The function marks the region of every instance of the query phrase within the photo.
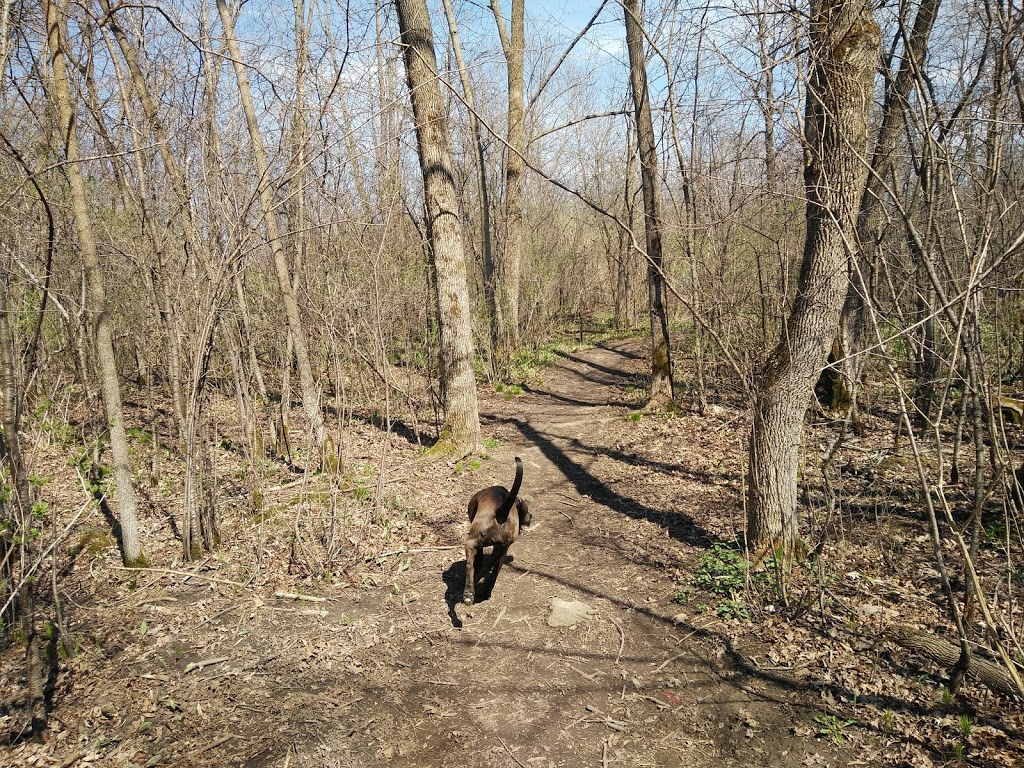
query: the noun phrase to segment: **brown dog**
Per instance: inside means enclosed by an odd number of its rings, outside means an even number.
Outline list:
[[[470,528],[465,540],[466,560],[466,577],[463,601],[466,605],[472,605],[475,598],[475,571],[477,566],[483,562],[483,548],[492,545],[493,575],[490,580],[491,589],[495,583],[506,553],[519,535],[521,527],[531,524],[531,517],[526,500],[517,498],[522,483],[523,467],[521,458],[515,457],[516,472],[511,491],[499,486],[488,487],[476,493],[469,502],[468,509]]]

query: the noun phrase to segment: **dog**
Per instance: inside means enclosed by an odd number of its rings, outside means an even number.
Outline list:
[[[492,486],[479,491],[469,500],[468,509],[470,528],[465,540],[466,562],[466,578],[463,599],[465,605],[472,605],[476,597],[475,584],[475,573],[477,566],[482,564],[484,559],[483,548],[492,546],[493,575],[490,579],[490,587],[493,588],[509,547],[514,543],[523,527],[531,525],[532,519],[527,501],[518,497],[523,477],[523,465],[520,457],[515,457],[516,471],[512,488],[508,490],[501,486]]]

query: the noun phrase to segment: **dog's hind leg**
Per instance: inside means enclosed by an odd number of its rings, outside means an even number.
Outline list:
[[[486,596],[490,596],[496,584],[497,578],[500,571],[509,548],[506,546],[501,546],[495,545],[490,560],[485,588]]]

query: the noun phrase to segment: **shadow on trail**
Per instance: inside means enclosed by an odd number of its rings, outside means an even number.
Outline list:
[[[634,404],[632,402],[622,398],[608,399],[599,399],[595,401],[585,400],[560,395],[548,390],[537,389],[525,383],[522,388],[524,392],[541,398],[548,399],[569,405],[583,407],[596,407],[607,406],[628,407]]]
[[[655,470],[662,474],[674,476],[701,483],[708,486],[715,486],[731,480],[738,481],[742,479],[741,475],[736,472],[723,472],[715,474],[711,472],[691,469],[682,464],[665,462],[649,459],[637,454],[614,449],[608,449],[598,445],[591,446],[577,440],[573,440],[574,445],[578,445],[581,450],[591,453],[597,452],[606,457],[633,466]]]
[[[609,380],[591,379],[600,383],[613,384],[619,381],[626,382],[634,380],[637,375],[617,368],[610,367],[591,361],[570,353],[558,351],[555,354],[564,359],[601,372],[613,380]],[[609,349],[608,351],[621,355],[622,353],[616,350]]]
[[[642,504],[632,498],[614,491],[556,445],[549,435],[520,420],[511,421],[530,443],[540,449],[544,456],[556,466],[582,496],[589,496],[592,500],[614,512],[622,513],[632,518],[648,520],[664,527],[673,538],[693,546],[704,548],[724,540],[700,526],[688,515],[682,512],[664,512]],[[584,448],[589,454],[592,450]]]
[[[646,354],[635,352],[625,348],[625,346],[620,341],[617,346],[612,346],[612,343],[601,343],[597,345],[597,348],[606,350],[616,354],[622,357],[634,360],[648,360],[649,358]],[[649,338],[646,340],[649,342]]]
[[[446,586],[444,599],[447,607],[447,611],[453,627],[460,628],[464,625],[456,612],[456,608],[462,600],[466,577],[466,559],[454,562],[442,575],[442,579]],[[495,562],[492,554],[486,554],[479,552],[475,561],[475,572],[480,575],[476,578],[474,606],[487,601],[491,598],[496,583]],[[514,562],[514,556],[506,555],[503,565],[508,565]]]
[[[767,703],[806,710],[808,718],[823,711],[842,716],[853,715],[846,702],[920,715],[932,712],[932,708],[912,703],[898,696],[859,693],[830,681],[818,680],[800,681],[779,672],[762,668],[738,650],[728,634],[696,625],[689,621],[676,622],[671,618],[636,603],[601,592],[586,584],[562,575],[543,570],[524,561],[523,564],[509,564],[509,568],[524,575],[528,574],[546,579],[594,598],[605,600],[625,610],[634,611],[655,623],[674,630],[687,638],[698,638],[724,648],[726,663],[719,664],[693,653],[684,653],[670,658],[662,667],[677,661],[689,661],[701,666],[722,684],[742,691],[752,698]],[[837,701],[831,705],[811,705],[805,697],[808,693],[827,689]],[[755,688],[753,682],[767,683],[779,690],[800,694],[798,701]],[[904,734],[903,738],[929,751],[932,755],[942,756],[934,742]],[[999,727],[1007,735],[1018,739],[1024,736],[1013,729]],[[878,726],[861,723],[862,728],[879,733],[883,732]],[[651,663],[656,660],[622,658],[626,660]],[[542,648],[530,649],[542,653]],[[476,639],[475,643],[487,642]]]

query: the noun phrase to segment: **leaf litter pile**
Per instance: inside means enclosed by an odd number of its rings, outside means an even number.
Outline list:
[[[14,765],[193,766],[523,765],[532,766],[766,765],[1013,766],[1024,760],[1024,721],[1018,701],[971,675],[956,696],[946,690],[948,670],[927,649],[955,642],[912,465],[893,448],[895,418],[877,401],[864,437],[848,437],[834,459],[830,483],[821,482],[821,461],[835,439],[835,426],[823,421],[805,429],[801,503],[803,534],[814,553],[781,584],[771,567],[749,568],[741,550],[747,413],[732,402],[703,414],[642,414],[643,343],[633,340],[563,354],[518,388],[481,391],[481,413],[489,456],[457,462],[426,456],[408,430],[385,430],[369,411],[344,423],[343,467],[335,477],[309,475],[268,459],[256,484],[237,450],[232,399],[218,401],[217,493],[221,548],[200,562],[182,563],[176,520],[180,513],[181,473],[174,454],[139,442],[135,447],[146,500],[142,534],[151,568],[124,570],[108,524],[68,462],[68,447],[54,431],[42,433],[35,468],[58,531],[75,524],[37,574],[38,584],[56,585],[59,626],[48,633],[51,707],[45,738],[12,742],[1,762]],[[515,545],[490,598],[461,615],[465,502],[480,486],[511,483],[513,455],[523,456],[535,525]],[[1006,624],[1005,644],[1020,634],[1021,549],[1013,518],[998,508],[976,563],[992,607]],[[6,732],[15,736],[25,721],[23,648],[14,638],[0,658],[0,712]],[[951,575],[964,573],[952,540],[941,542]],[[554,608],[567,606],[573,619],[558,624]]]

